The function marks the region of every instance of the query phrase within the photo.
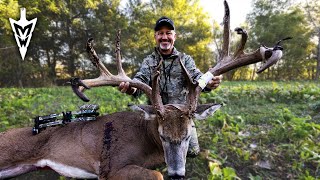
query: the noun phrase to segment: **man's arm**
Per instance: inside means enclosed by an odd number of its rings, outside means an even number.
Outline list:
[[[149,63],[149,58],[145,58],[143,61],[142,65],[141,65],[139,70],[136,74],[133,79],[136,80],[140,81],[146,84],[150,84],[151,78],[151,71]],[[121,82],[119,86],[119,90],[123,93],[126,93],[130,95],[138,96],[142,94],[142,92],[141,91],[136,89],[136,88],[130,86],[129,82]]]
[[[190,74],[191,78],[194,80],[198,80],[203,74],[196,66],[194,61],[192,57],[188,55],[184,55],[185,65],[186,68]],[[220,84],[222,80],[223,76],[221,75],[219,76],[214,76],[207,84],[204,90],[205,91],[209,91],[213,89],[216,89]]]

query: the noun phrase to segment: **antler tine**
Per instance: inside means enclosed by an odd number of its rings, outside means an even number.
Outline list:
[[[162,117],[163,117],[164,113],[164,107],[160,93],[160,88],[159,81],[160,71],[163,61],[163,59],[164,58],[160,57],[161,59],[158,65],[154,71],[152,77],[152,96],[151,100],[152,104],[156,110],[159,116]]]
[[[224,0],[225,13],[223,21],[224,25],[223,36],[223,44],[221,56],[219,58],[218,65],[217,63],[216,68],[217,66],[219,67],[221,63],[229,60],[228,57],[229,59],[230,33],[230,12],[229,8],[228,3]],[[197,106],[199,96],[201,92],[203,87],[201,87],[196,83],[192,81],[189,74],[186,70],[183,64],[180,62],[183,68],[185,73],[189,79],[189,92],[188,96],[187,103],[191,110],[191,111],[195,111]],[[212,71],[212,67],[209,71],[210,72]]]
[[[90,87],[105,86],[117,86],[122,82],[129,82],[132,87],[135,87],[141,90],[150,98],[151,98],[152,90],[150,86],[137,80],[133,80],[128,77],[123,70],[121,62],[120,49],[120,31],[118,31],[116,42],[116,57],[117,63],[118,75],[115,75],[111,74],[101,61],[93,48],[93,39],[91,38],[88,40],[87,45],[87,51],[90,57],[91,62],[98,68],[100,72],[100,76],[98,78],[92,79],[81,80],[78,78],[73,78],[71,81],[72,88],[76,95],[84,101],[89,101],[89,100],[83,93],[84,89],[89,89]]]
[[[181,56],[180,59],[180,64],[183,70],[184,74],[187,79],[187,82],[189,91],[187,99],[187,104],[192,113],[193,112],[196,110],[196,106],[198,101],[198,94],[200,94],[201,88],[197,89],[198,83],[194,81],[193,81],[191,77],[189,72],[187,70],[185,66],[181,60]]]
[[[116,41],[116,51],[115,49],[116,56],[117,66],[118,74],[121,75],[125,75],[125,73],[122,67],[121,57],[120,48],[120,42],[121,32],[120,28],[117,32]]]
[[[101,75],[102,74],[107,74],[105,75],[110,76],[112,75],[104,65],[99,58],[96,53],[94,49],[93,48],[93,38],[89,38],[87,42],[86,48],[88,55],[89,53],[89,58],[94,65],[95,66],[99,69]]]
[[[219,58],[218,65],[217,63],[216,67],[218,66],[219,67],[221,63],[229,61],[230,56],[229,58],[230,34],[230,12],[228,4],[226,0],[224,1],[225,11],[225,15],[223,21],[224,25],[223,38],[223,44],[221,56]],[[199,83],[193,82],[190,76],[182,62],[180,60],[180,63],[183,69],[185,74],[189,80],[189,92],[187,102],[187,104],[190,108],[192,112],[196,110],[197,105],[199,96],[202,90],[205,86],[200,87]],[[212,67],[209,71],[210,72],[212,71]],[[199,80],[202,81],[208,81],[206,80]],[[206,76],[207,72],[206,74],[202,77]],[[203,82],[206,83],[208,82]]]
[[[240,55],[244,53],[243,51],[246,43],[247,41],[248,35],[246,31],[241,28],[237,27],[236,29],[235,27],[235,32],[236,30],[237,34],[241,34],[241,38],[239,46],[237,48],[236,52],[235,52],[233,57],[236,58]]]
[[[258,71],[259,73],[268,68],[272,65],[276,63],[282,56],[282,48],[273,48],[271,57],[266,57],[264,52],[267,50],[272,49],[262,46],[253,52],[247,54],[243,52],[244,47],[248,37],[246,31],[240,28],[236,28],[235,31],[242,35],[241,41],[239,46],[232,59],[228,54],[229,46],[229,35],[230,19],[229,14],[230,16],[229,7],[226,0],[224,2],[225,7],[224,28],[224,35],[223,42],[224,40],[223,49],[223,58],[222,56],[223,61],[220,60],[214,67],[209,69],[208,73],[209,72],[214,76],[222,74],[236,68],[255,63],[265,61],[266,59],[266,66],[262,65],[261,71]]]
[[[226,1],[227,0],[224,0],[225,13],[223,21],[224,26],[223,35],[223,42],[222,53],[220,58],[219,61],[221,61],[225,59],[225,57],[229,56],[230,39],[230,12],[228,4]]]

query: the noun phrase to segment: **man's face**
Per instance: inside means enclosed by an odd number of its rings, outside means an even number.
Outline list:
[[[159,48],[161,53],[164,54],[171,54],[174,46],[174,44],[176,37],[175,31],[165,26],[162,26],[159,30],[155,32],[155,38],[157,45]]]

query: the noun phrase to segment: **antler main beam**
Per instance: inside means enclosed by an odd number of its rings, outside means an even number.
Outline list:
[[[247,54],[243,52],[248,36],[246,31],[241,28],[236,28],[235,31],[242,36],[241,37],[240,43],[236,51],[233,56],[229,56],[229,45],[230,39],[229,35],[230,35],[229,31],[230,27],[230,12],[228,4],[226,0],[224,2],[225,9],[224,24],[223,46],[222,55],[218,62],[214,67],[209,70],[214,76],[222,74],[236,68],[260,62],[265,62],[257,72],[258,73],[262,72],[276,63],[282,56],[282,52],[283,48],[280,46],[280,42],[284,40],[291,39],[291,37],[285,38],[281,40],[276,43],[275,47],[271,48],[266,47],[262,46],[255,51]],[[266,56],[265,52],[269,52],[271,56]]]
[[[202,77],[208,76],[204,78],[201,77],[198,84],[205,79],[207,84],[211,79],[210,77],[217,76],[227,72],[234,69],[244,66],[261,62],[265,62],[257,72],[258,73],[262,72],[276,63],[282,56],[282,52],[283,48],[279,45],[281,41],[291,39],[291,37],[280,40],[273,48],[269,48],[264,46],[259,47],[258,49],[252,52],[248,53],[243,52],[248,36],[246,31],[241,28],[236,28],[235,30],[237,34],[241,35],[241,39],[237,49],[233,56],[229,56],[230,36],[230,12],[228,4],[226,0],[224,2],[225,9],[225,13],[223,21],[224,25],[223,36],[223,41],[222,52],[216,65],[208,70],[208,72]],[[192,95],[189,95],[189,100],[191,108],[195,111],[198,98],[200,93],[204,87],[202,84],[201,87],[198,85],[195,90],[196,91],[191,91]],[[267,51],[270,55],[268,57],[266,54]],[[192,81],[193,85],[196,83]]]
[[[130,79],[125,73],[122,67],[120,52],[120,35],[121,31],[119,29],[117,33],[116,46],[116,52],[115,50],[116,56],[118,74],[114,75],[106,68],[97,55],[94,49],[93,48],[93,40],[91,37],[87,42],[87,51],[90,57],[91,62],[98,68],[100,72],[100,76],[99,77],[94,79],[80,80],[79,78],[75,78],[71,80],[71,83],[73,91],[78,95],[78,97],[87,102],[90,101],[83,93],[84,89],[89,89],[90,87],[105,86],[117,86],[122,82],[129,82],[131,87],[135,87],[141,90],[149,97],[151,97],[152,91],[151,87],[139,81]]]
[[[236,28],[235,31],[242,36],[241,37],[240,43],[236,51],[233,56],[229,56],[230,38],[230,13],[229,6],[226,0],[224,2],[225,9],[225,13],[223,21],[224,25],[223,36],[223,41],[222,54],[219,58],[218,62],[214,67],[209,69],[209,72],[213,74],[214,76],[222,74],[236,68],[255,63],[260,62],[264,60],[263,55],[263,54],[259,52],[261,51],[260,48],[253,52],[246,54],[243,52],[248,36],[246,31],[241,28]]]

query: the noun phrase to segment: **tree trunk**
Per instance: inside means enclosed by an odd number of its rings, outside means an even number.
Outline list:
[[[21,88],[23,88],[23,82],[22,80],[23,76],[23,69],[21,64],[22,58],[21,60],[18,58],[17,57],[18,67],[17,78],[18,82],[18,86]]]
[[[317,60],[317,64],[316,75],[315,80],[319,80],[320,70],[320,26],[318,29],[318,39],[317,54],[317,58],[316,56]]]
[[[67,34],[69,50],[69,59],[67,59],[68,71],[69,74],[72,78],[75,74],[75,68],[76,70],[75,66],[74,53],[74,45],[73,40],[71,34],[71,29],[70,27],[72,23],[71,24],[71,20],[67,20]]]
[[[46,52],[47,56],[47,63],[49,71],[48,73],[50,81],[51,79],[54,84],[56,83],[56,69],[55,71],[56,66],[56,62],[55,53],[53,53],[53,58],[52,60],[50,56],[50,52],[47,48]]]

